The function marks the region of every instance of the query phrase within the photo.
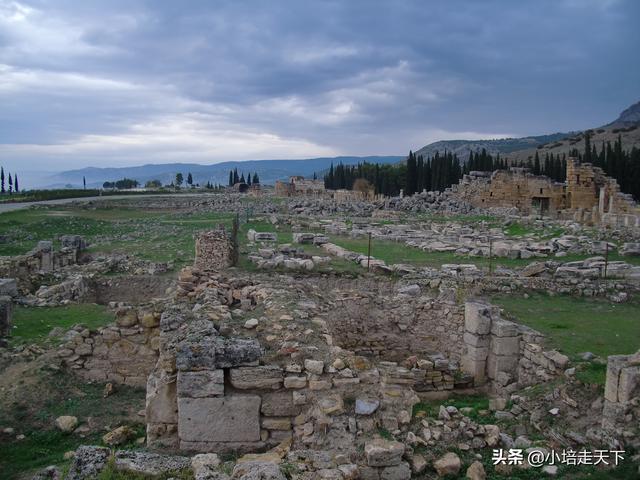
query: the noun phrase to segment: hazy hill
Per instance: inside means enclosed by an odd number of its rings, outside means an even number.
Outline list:
[[[166,164],[152,164],[130,167],[105,168],[91,167],[61,172],[50,177],[44,182],[48,188],[62,187],[66,185],[81,186],[84,176],[89,187],[99,187],[106,181],[114,181],[125,177],[137,180],[143,184],[149,180],[158,179],[164,184],[170,184],[178,172],[182,172],[185,179],[189,172],[193,175],[194,183],[204,184],[209,183],[227,185],[229,170],[237,168],[240,175],[257,172],[262,184],[270,184],[293,175],[311,176],[316,172],[322,172],[329,168],[332,163],[335,165],[341,162],[346,165],[350,165],[364,162],[385,164],[390,163],[396,163],[404,157],[397,156],[385,156],[351,157],[342,157],[287,160],[258,160],[226,162],[210,165],[180,163]]]

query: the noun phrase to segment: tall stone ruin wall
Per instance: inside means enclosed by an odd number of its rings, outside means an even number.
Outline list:
[[[572,219],[578,222],[630,227],[635,228],[640,227],[640,210],[631,195],[622,193],[616,180],[606,176],[602,169],[587,163],[580,163],[570,158],[567,162],[566,183],[558,183],[547,177],[533,175],[524,168],[512,168],[508,170],[497,170],[490,174],[486,172],[473,172],[464,176],[458,185],[451,186],[454,196],[478,208],[509,207],[516,207],[522,214],[529,215],[540,213],[560,218]],[[544,202],[542,209],[539,202]]]

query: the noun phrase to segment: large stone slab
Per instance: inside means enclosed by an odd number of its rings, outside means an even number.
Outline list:
[[[300,407],[295,405],[294,406],[292,392],[288,391],[283,392],[275,392],[262,395],[262,400],[261,411],[264,415],[277,417],[290,416],[297,416],[300,412]]]
[[[256,442],[260,440],[260,397],[252,395],[238,395],[214,398],[178,398],[178,434],[181,441],[190,442]]]
[[[492,313],[491,306],[477,302],[466,302],[465,307],[465,327],[466,331],[477,335],[486,335],[490,333],[491,327],[491,315]]]

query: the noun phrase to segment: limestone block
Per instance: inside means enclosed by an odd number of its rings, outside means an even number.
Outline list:
[[[284,384],[285,388],[294,389],[304,388],[307,383],[307,378],[300,376],[288,376],[284,378]]]
[[[495,336],[502,337],[513,337],[518,335],[518,325],[512,322],[499,318],[492,321],[491,330],[491,334]]]
[[[465,328],[468,332],[479,335],[485,335],[490,333],[491,327],[491,309],[488,305],[477,302],[465,302]]]
[[[491,352],[497,355],[512,355],[517,356],[520,350],[519,347],[519,337],[500,337],[494,336],[491,341],[491,345],[490,348]]]
[[[365,444],[365,453],[367,461],[367,465],[371,467],[379,467],[392,466],[400,464],[402,456],[404,453],[404,443],[382,439],[375,439]]]
[[[198,398],[218,396],[224,395],[224,371],[220,369],[219,370],[191,372],[178,372],[177,379],[177,393],[178,397]]]
[[[177,411],[176,382],[175,376],[162,377],[154,371],[149,377],[147,381],[146,408],[146,419],[147,423],[177,423],[178,419]]]
[[[294,404],[292,392],[275,392],[262,395],[262,402],[261,409],[262,415],[280,417],[289,416],[297,416],[301,410]]]
[[[640,397],[640,366],[636,366],[634,367],[626,367],[621,369],[619,378],[618,389],[618,402],[622,403],[629,402],[634,398]]]
[[[314,374],[318,374],[318,375],[323,373],[324,366],[324,362],[319,360],[307,359],[304,362],[305,369],[309,372]]]
[[[380,480],[409,480],[411,477],[411,470],[407,462],[402,462],[397,465],[385,467],[381,469],[380,476]]]
[[[473,334],[469,332],[465,332],[463,335],[463,340],[466,345],[475,347],[484,348],[489,347],[490,342],[491,338],[489,335],[479,335]]]
[[[230,370],[230,382],[235,388],[242,389],[277,389],[281,387],[283,382],[283,373],[281,368],[277,366],[257,366],[255,367],[244,367],[234,368]]]
[[[507,356],[490,354],[487,360],[487,374],[489,378],[496,379],[499,372],[504,372],[513,374],[517,371],[518,360],[518,356]]]
[[[181,441],[190,442],[260,442],[260,415],[259,411],[261,400],[259,396],[249,395],[237,395],[233,396],[208,398],[178,398],[178,433]]]
[[[292,429],[291,419],[287,417],[268,417],[262,419],[262,428],[269,430],[283,430],[287,431]]]

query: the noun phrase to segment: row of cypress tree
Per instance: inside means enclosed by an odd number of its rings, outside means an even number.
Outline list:
[[[20,188],[19,183],[18,177],[16,173],[13,174],[9,173],[8,176],[8,180],[5,176],[5,172],[3,167],[0,167],[0,194],[4,194],[8,192],[10,194],[14,193],[18,193]]]

